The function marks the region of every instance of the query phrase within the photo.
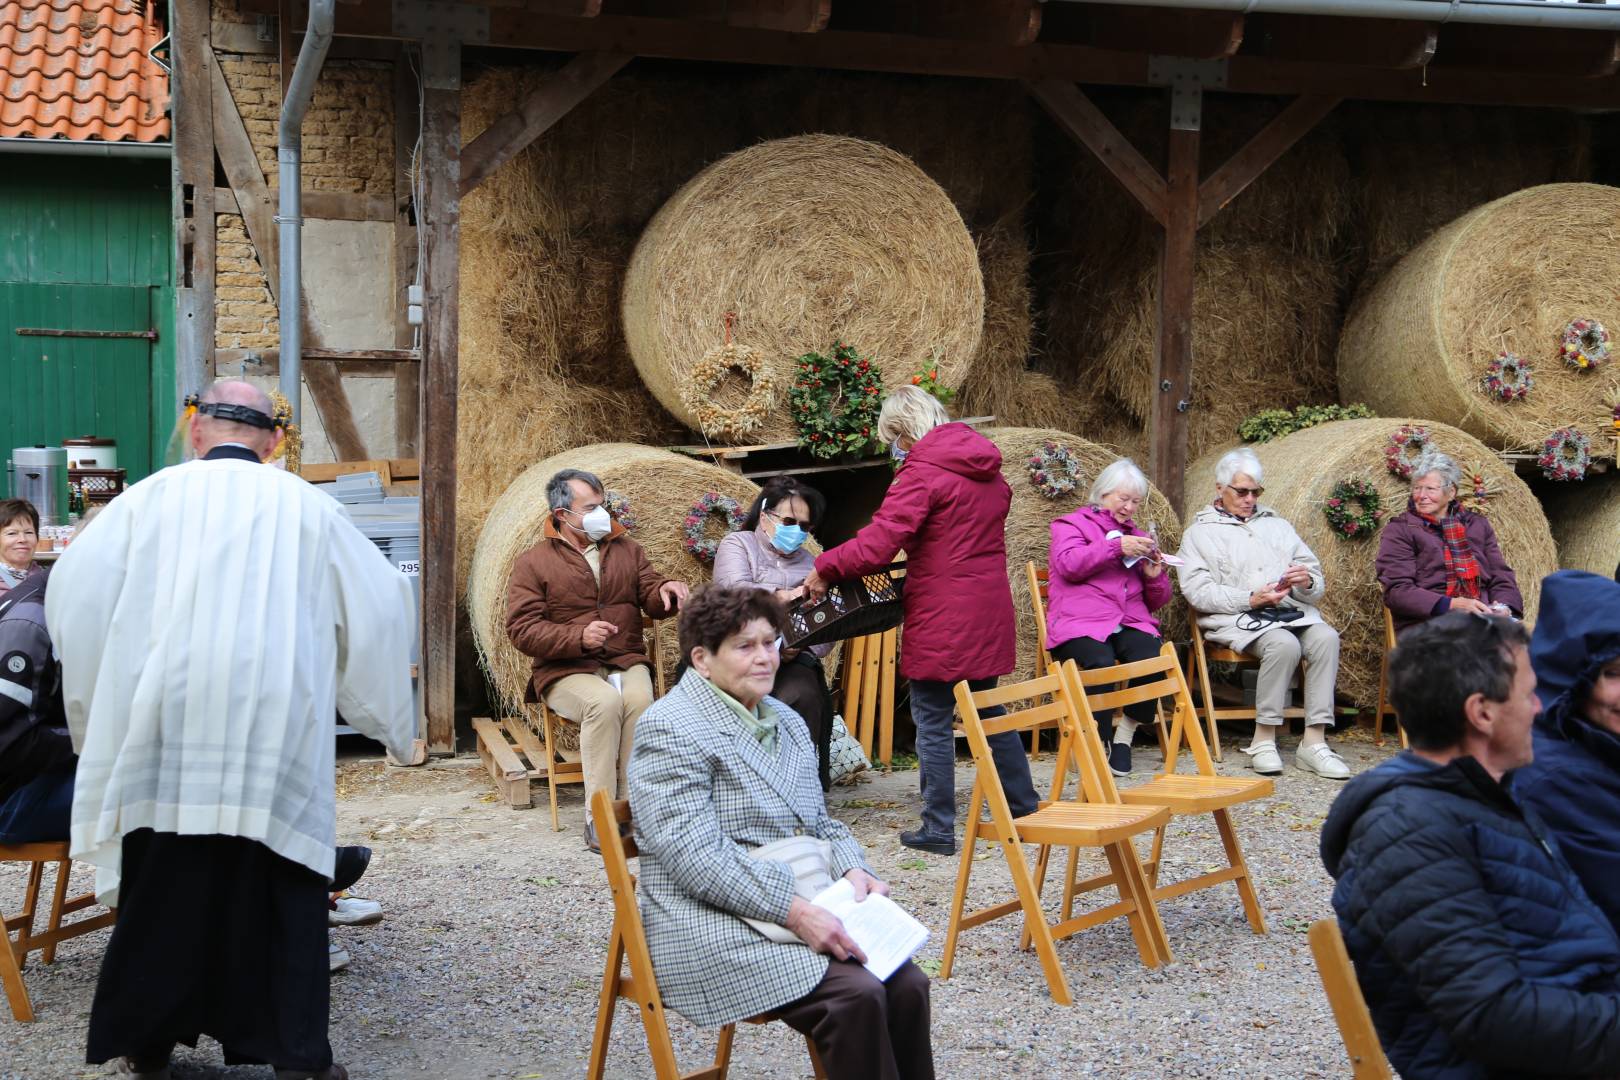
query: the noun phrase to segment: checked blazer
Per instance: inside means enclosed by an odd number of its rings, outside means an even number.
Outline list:
[[[750,858],[752,848],[793,835],[810,835],[832,843],[834,879],[854,868],[870,869],[847,827],[828,813],[817,775],[817,755],[802,718],[782,702],[768,696],[762,705],[778,714],[779,742],[775,756],[765,750],[702,677],[689,668],[676,687],[652,705],[638,721],[628,771],[630,801],[640,855],[640,904],[658,987],[665,1004],[699,1025],[712,1027],[750,1017],[792,1002],[813,990],[824,976],[829,960],[803,944],[774,944],[737,916],[783,923],[795,892],[795,879],[786,864]]]

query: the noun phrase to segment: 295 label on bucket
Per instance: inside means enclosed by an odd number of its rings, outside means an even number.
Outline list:
[[[398,565],[398,569],[403,575],[413,577],[419,577],[421,574],[421,564],[419,560],[411,560],[407,561],[401,561]]]

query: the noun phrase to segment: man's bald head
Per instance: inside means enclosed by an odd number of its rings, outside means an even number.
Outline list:
[[[256,453],[263,461],[273,453],[284,437],[280,429],[267,429],[199,413],[192,419],[191,444],[198,458],[224,443],[240,443]],[[200,401],[204,404],[226,404],[244,406],[270,416],[274,409],[268,394],[244,380],[231,379],[215,381],[202,395]]]

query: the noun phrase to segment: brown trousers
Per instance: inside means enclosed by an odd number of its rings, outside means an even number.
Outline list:
[[[776,1011],[785,1024],[814,1040],[830,1080],[934,1080],[930,1032],[929,978],[909,960],[885,982],[879,981],[856,962],[832,960],[822,981],[810,993]]]

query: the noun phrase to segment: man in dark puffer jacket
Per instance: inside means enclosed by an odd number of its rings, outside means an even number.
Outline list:
[[[1508,797],[1509,773],[1532,760],[1531,724],[1540,707],[1521,624],[1456,611],[1409,630],[1390,660],[1391,697],[1410,738],[1411,750],[1352,781],[1336,800],[1324,827],[1321,846],[1324,863],[1337,882],[1332,901],[1381,1041],[1393,1066],[1407,1079],[1613,1075],[1620,1073],[1620,939],[1587,894],[1539,820]]]
[[[1534,728],[1535,762],[1514,778],[1514,798],[1538,814],[1555,834],[1561,850],[1598,906],[1620,932],[1620,584],[1591,573],[1561,570],[1543,581],[1540,611],[1530,650],[1544,709]]]

